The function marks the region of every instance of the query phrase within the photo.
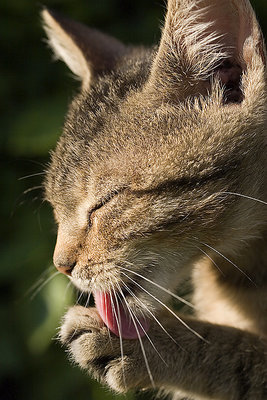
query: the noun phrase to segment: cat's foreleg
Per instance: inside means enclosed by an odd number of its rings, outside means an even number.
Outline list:
[[[267,343],[255,335],[234,328],[211,324],[203,321],[182,317],[190,329],[172,318],[161,318],[161,323],[165,330],[157,324],[152,323],[147,337],[141,339],[142,344],[137,340],[121,340],[110,333],[99,318],[95,310],[77,306],[69,310],[65,317],[61,332],[61,341],[67,346],[74,361],[87,370],[97,378],[118,392],[124,392],[132,388],[163,387],[173,391],[180,390],[187,392],[196,398],[202,398],[224,400],[267,400]]]

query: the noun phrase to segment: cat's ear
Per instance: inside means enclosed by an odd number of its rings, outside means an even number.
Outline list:
[[[161,96],[176,98],[182,100],[192,95],[208,93],[210,87],[210,83],[214,75],[218,76],[227,89],[227,102],[240,102],[242,98],[242,92],[240,88],[240,79],[242,74],[252,62],[256,54],[261,62],[266,64],[266,53],[262,34],[253,10],[248,0],[168,0],[168,8],[164,27],[158,52],[154,62],[149,82]]]
[[[64,61],[70,69],[82,82],[84,88],[88,87],[92,78],[96,75],[112,69],[118,60],[125,52],[125,46],[118,40],[110,36],[93,29],[89,28],[82,24],[65,17],[58,13],[45,8],[42,12],[42,16],[44,24],[44,28],[48,36],[49,44],[53,50],[56,57]]]

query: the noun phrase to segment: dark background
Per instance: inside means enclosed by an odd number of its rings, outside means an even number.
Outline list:
[[[67,361],[64,351],[55,340],[60,318],[69,304],[74,304],[77,295],[64,276],[56,275],[52,263],[52,257],[56,234],[50,207],[42,201],[42,185],[43,172],[48,160],[49,150],[54,147],[59,136],[68,102],[78,89],[78,83],[73,80],[71,74],[63,63],[51,63],[51,53],[44,43],[39,14],[42,5],[32,0],[13,0],[0,2],[0,41],[1,55],[0,59],[1,165],[1,223],[2,227],[0,281],[0,400],[73,400],[74,396],[78,399],[106,400],[115,398],[108,390],[104,389]],[[160,36],[159,26],[164,22],[164,1],[116,0],[85,1],[81,0],[47,0],[45,4],[65,14],[113,35],[128,43],[139,43],[148,44],[157,42]],[[254,4],[266,38],[267,20],[267,0],[253,0]],[[149,398],[144,393],[126,395],[125,400]]]

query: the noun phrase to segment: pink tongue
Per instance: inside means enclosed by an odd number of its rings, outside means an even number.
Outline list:
[[[125,339],[135,339],[141,337],[145,335],[149,328],[149,324],[147,320],[143,317],[138,317],[138,321],[134,318],[134,322],[128,310],[124,309],[123,305],[117,300],[111,294],[102,292],[95,292],[94,295],[96,307],[102,319],[105,324],[115,335],[120,336]]]

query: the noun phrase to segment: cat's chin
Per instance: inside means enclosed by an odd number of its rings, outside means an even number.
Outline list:
[[[76,278],[70,277],[71,280],[74,285],[75,286],[81,291],[86,293],[90,293],[92,290],[92,283],[91,279]]]

